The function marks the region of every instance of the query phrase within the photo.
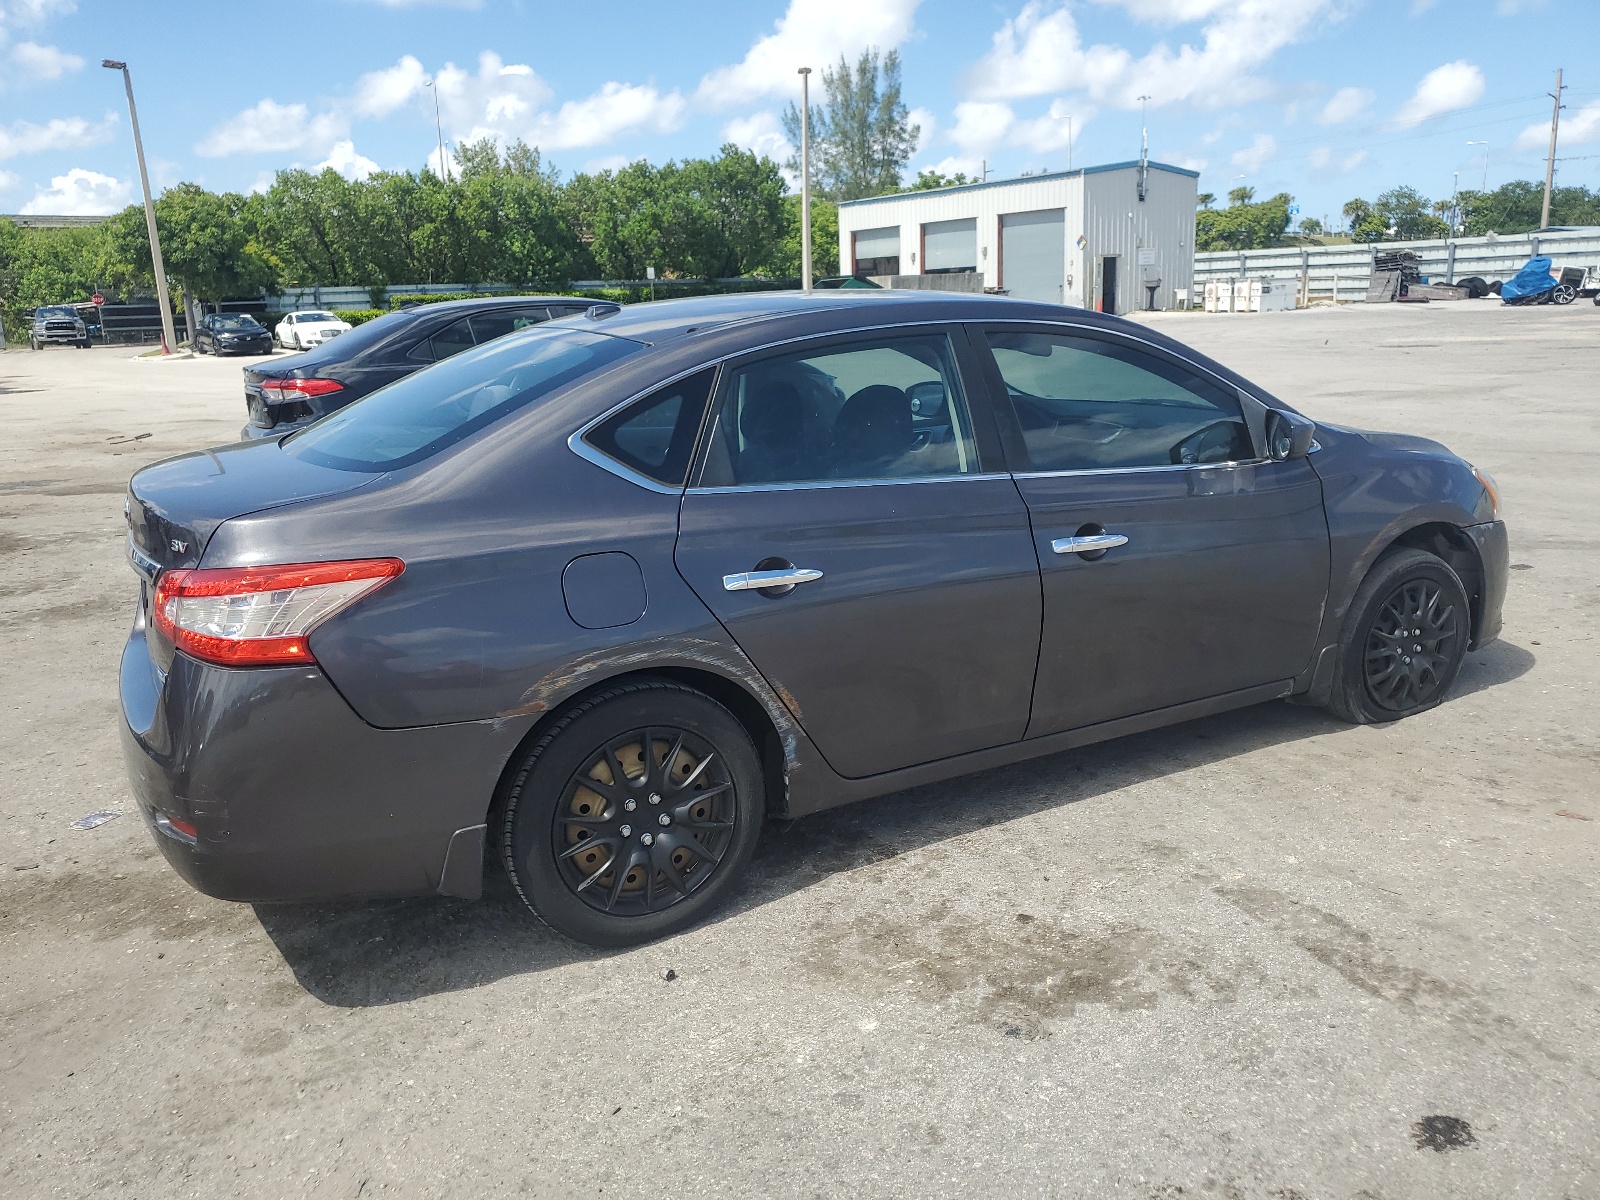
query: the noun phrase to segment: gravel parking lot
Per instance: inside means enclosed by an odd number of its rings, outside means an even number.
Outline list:
[[[1314,710],[1271,704],[901,794],[770,830],[747,887],[713,922],[667,942],[616,954],[583,950],[542,930],[495,879],[485,900],[250,908],[201,897],[165,866],[132,808],[117,742],[116,668],[137,585],[123,558],[125,480],[146,461],[236,437],[245,416],[237,361],[134,362],[126,349],[0,353],[0,628],[10,649],[0,693],[0,1195],[206,1196],[532,1195],[1216,1197],[1220,1200],[1600,1196],[1600,895],[1600,696],[1596,373],[1600,308],[1512,309],[1483,302],[1239,316],[1164,314],[1149,318],[1324,420],[1435,436],[1500,479],[1515,563],[1502,641],[1470,657],[1452,699],[1396,726],[1349,728]],[[89,831],[72,824],[97,809],[124,815]]]

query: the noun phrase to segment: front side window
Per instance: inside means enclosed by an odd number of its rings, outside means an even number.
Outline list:
[[[284,451],[322,465],[348,470],[387,471],[417,463],[488,425],[643,348],[641,342],[569,329],[534,330],[526,337],[498,341],[403,378],[327,416],[284,442]]]
[[[949,339],[942,334],[886,337],[869,341],[853,341],[737,366],[726,372],[709,440],[701,486],[732,486],[925,478],[975,473],[978,469],[968,412]]]
[[[638,473],[667,486],[681,487],[685,480],[696,437],[717,371],[711,367],[662,387],[598,423],[583,438],[593,448]]]
[[[1237,396],[1221,384],[1178,364],[1117,342],[1066,334],[996,330],[986,335],[1022,433],[1033,471],[1113,469],[1232,462],[1256,457]]]

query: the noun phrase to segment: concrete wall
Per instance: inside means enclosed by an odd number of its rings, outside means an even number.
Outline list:
[[[1509,279],[1531,256],[1547,254],[1557,269],[1570,266],[1592,269],[1600,276],[1600,227],[1566,231],[1489,237],[1204,253],[1195,256],[1195,288],[1202,290],[1206,281],[1271,278],[1286,279],[1307,276],[1307,298],[1363,301],[1374,253],[1411,250],[1421,257],[1420,273],[1432,282],[1454,282],[1473,275],[1491,281]]]

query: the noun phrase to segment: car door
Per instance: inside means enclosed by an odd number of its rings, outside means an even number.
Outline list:
[[[991,415],[974,403],[959,364],[972,353],[958,327],[890,331],[820,339],[733,361],[723,368],[704,437],[698,474],[683,498],[676,558],[679,571],[756,665],[836,772],[860,777],[1017,740],[1026,729],[1041,616],[1038,571],[1025,508],[1001,464]]]
[[[1328,585],[1329,544],[1320,483],[1308,461],[1270,461],[1260,456],[1237,390],[1193,364],[1132,339],[1066,326],[996,325],[973,330],[974,347],[984,352],[992,388],[1006,403],[998,414],[1020,491],[1030,512],[1043,581],[1044,627],[1028,737],[1043,735],[1291,679],[1310,664]]]

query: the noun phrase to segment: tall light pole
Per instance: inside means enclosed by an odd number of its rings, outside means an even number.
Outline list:
[[[1473,140],[1466,143],[1469,146],[1485,146],[1482,189],[1482,193],[1487,194],[1487,176],[1489,165],[1489,154],[1488,147],[1490,143],[1486,140]]]
[[[807,294],[812,293],[812,245],[809,152],[809,76],[812,68],[802,67],[797,70],[802,79],[801,132],[800,160],[801,164],[802,269],[802,291]]]
[[[442,138],[442,127],[436,82],[434,76],[425,76],[424,85],[432,91],[436,116],[436,133],[438,140],[439,163],[440,167],[439,173],[442,180],[449,181],[449,176]]]
[[[152,262],[163,334],[163,354],[171,354],[177,344],[155,215],[129,71],[125,62],[106,59],[102,63],[103,68],[121,71],[124,79],[138,166],[141,179],[148,234],[152,255]]]

